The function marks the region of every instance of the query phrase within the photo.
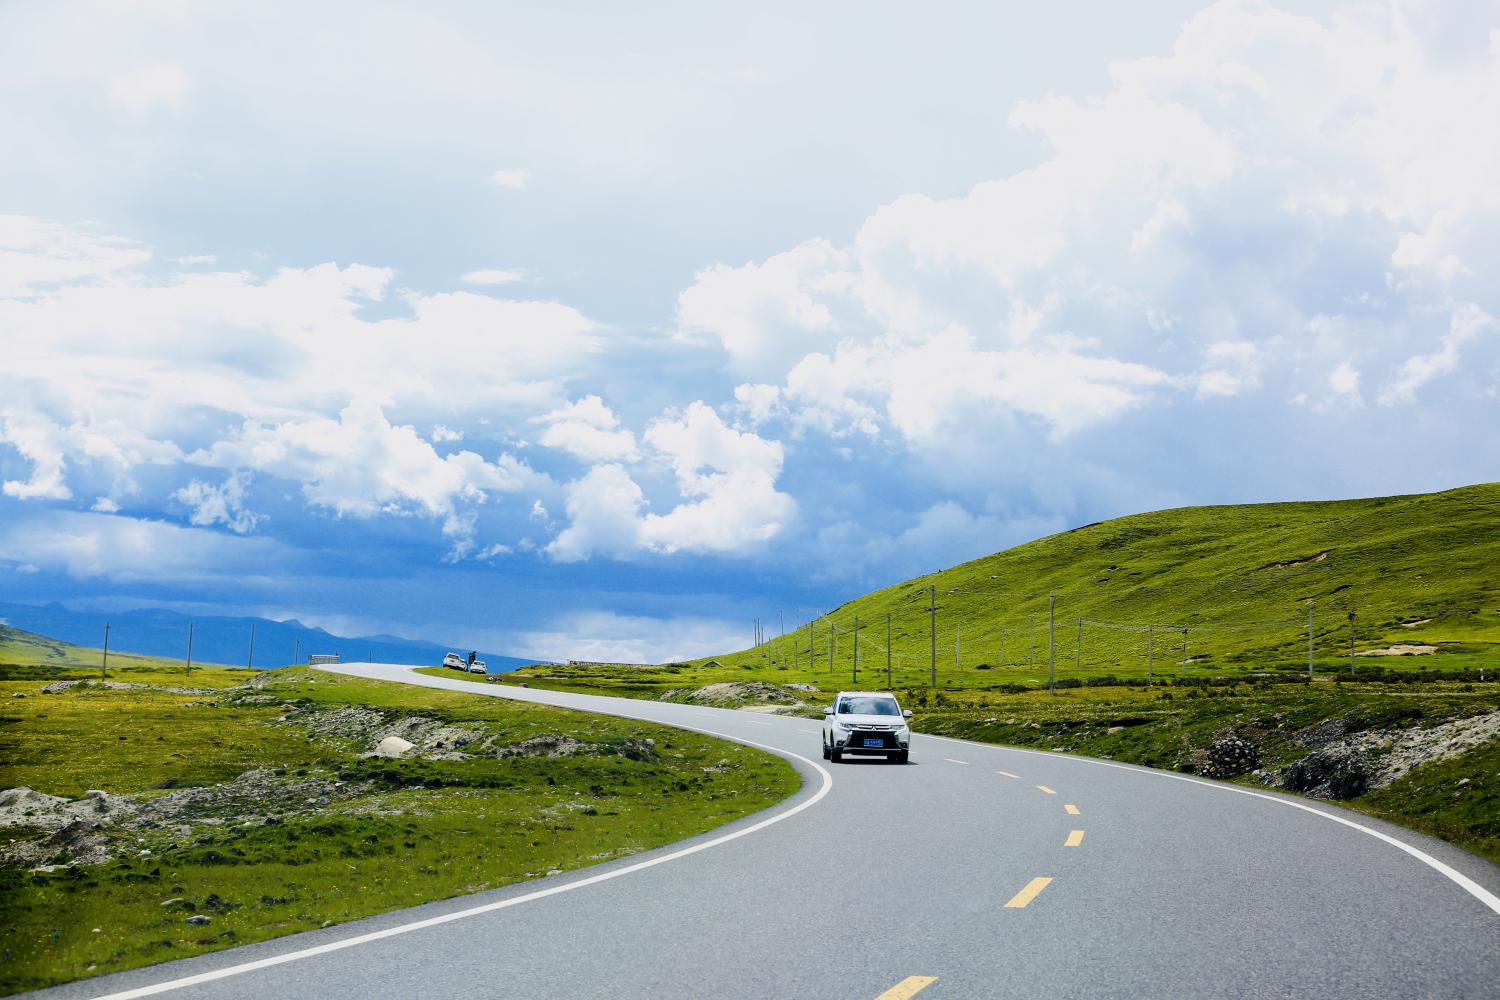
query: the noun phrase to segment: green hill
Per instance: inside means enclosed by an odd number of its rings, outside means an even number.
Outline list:
[[[1315,671],[1348,671],[1352,612],[1356,670],[1500,668],[1500,483],[1430,494],[1361,500],[1185,508],[1119,518],[1048,537],[857,598],[790,636],[716,659],[729,666],[756,660],[805,666],[808,658],[826,670],[832,632],[833,673],[853,670],[855,619],[858,615],[860,664],[885,670],[885,619],[890,616],[892,657],[904,677],[932,669],[934,620],[939,675],[989,670],[998,679],[1036,683],[1046,679],[1050,603],[1058,676],[1144,675],[1149,667],[1171,675],[1307,669],[1310,610]]]
[[[99,679],[104,658],[102,649],[82,647],[0,623],[0,680],[43,679]],[[191,668],[182,660],[111,651],[107,663],[107,680],[151,684],[192,682],[196,686],[222,687],[242,683],[249,672],[244,669],[213,664],[194,664]]]
[[[1103,677],[1167,680],[1308,671],[1310,611],[1313,665],[1317,677],[1349,673],[1351,614],[1357,675],[1500,672],[1500,484],[1484,484],[1437,493],[1372,499],[1181,508],[1120,518],[1074,529],[867,594],[760,646],[656,669],[534,668],[516,676],[555,686],[607,687],[646,695],[663,687],[754,678],[832,686],[865,683],[886,686],[887,618],[890,631],[891,687],[929,687],[935,670],[938,687],[959,690],[1011,685],[1035,687],[1048,683],[1050,605],[1056,679],[1067,686]],[[855,677],[856,625],[859,669]]]
[[[1349,669],[1351,612],[1357,669],[1464,669],[1500,659],[1500,483],[1439,493],[1346,501],[1195,507],[1124,517],[1058,534],[860,597],[800,630],[794,644],[788,636],[717,660],[727,664],[752,659],[827,664],[830,629],[835,672],[853,667],[855,615],[859,617],[859,657],[865,666],[885,666],[885,618],[891,618],[891,653],[903,670],[932,669],[934,621],[939,674],[990,667],[995,674],[1037,683],[1046,675],[1050,603],[1058,673],[1145,675],[1150,641],[1152,669],[1189,673],[1308,669],[1308,611],[1312,614],[1314,667],[1322,673]]]

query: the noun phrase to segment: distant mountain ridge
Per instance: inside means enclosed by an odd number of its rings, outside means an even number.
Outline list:
[[[110,624],[110,649],[180,659],[186,657],[189,621],[193,624],[193,661],[243,666],[251,662],[250,630],[255,626],[253,666],[272,668],[305,661],[309,655],[338,653],[344,661],[365,660],[420,665],[436,665],[448,650],[467,653],[472,647],[460,642],[447,646],[385,634],[365,637],[343,637],[293,619],[281,621],[255,617],[191,616],[164,609],[139,609],[107,613],[70,610],[61,604],[35,605],[0,602],[0,622],[80,646],[101,647],[106,623]],[[486,651],[478,652],[492,673],[506,672],[538,661]]]

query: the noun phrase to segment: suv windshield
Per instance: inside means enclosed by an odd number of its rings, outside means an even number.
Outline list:
[[[837,707],[837,713],[842,714],[896,716],[900,714],[895,700],[889,698],[871,697],[847,697],[840,700]]]

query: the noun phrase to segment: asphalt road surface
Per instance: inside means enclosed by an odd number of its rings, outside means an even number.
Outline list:
[[[1443,843],[1327,805],[1127,765],[916,735],[905,767],[868,758],[822,763],[818,722],[753,713],[505,687],[372,664],[345,664],[339,672],[577,708],[682,726],[763,747],[791,760],[805,779],[800,792],[776,807],[694,839],[597,867],[47,991],[58,997],[169,995],[220,998],[637,997],[756,998],[1213,997],[1500,997],[1500,868]]]

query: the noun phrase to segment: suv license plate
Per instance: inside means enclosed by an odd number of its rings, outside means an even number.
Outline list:
[[[863,740],[863,745],[866,747],[880,747],[884,745],[884,741],[881,739],[872,739],[868,738]]]

